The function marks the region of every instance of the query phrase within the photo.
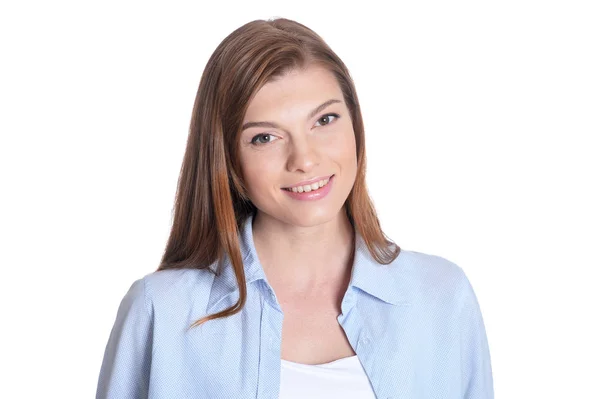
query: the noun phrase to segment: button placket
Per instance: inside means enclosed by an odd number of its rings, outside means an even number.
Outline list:
[[[280,366],[280,344],[281,328],[283,315],[277,303],[274,291],[265,282],[265,290],[263,295],[266,299],[262,305],[261,336],[261,343],[259,367],[259,385],[257,391],[257,398],[278,398],[279,376],[274,377],[271,371]]]
[[[370,337],[369,336],[365,336],[361,338],[361,343],[363,346],[368,347],[370,345],[371,341]]]
[[[274,291],[270,285],[265,281],[263,281],[264,290],[266,290],[266,299],[271,302],[274,308],[278,310],[280,309],[275,292]]]
[[[344,315],[353,307],[355,300],[355,296],[354,298],[355,293],[351,290],[352,286],[351,288],[350,286],[350,290],[346,292],[342,300],[341,307],[342,315]]]
[[[279,348],[276,340],[274,337],[270,337],[269,340],[269,345],[272,351],[277,353],[278,351],[279,353]]]

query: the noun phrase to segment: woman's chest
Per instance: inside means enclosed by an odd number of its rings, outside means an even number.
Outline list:
[[[348,357],[356,354],[343,328],[338,321],[339,312],[333,307],[318,307],[283,307],[283,317],[281,351],[281,358],[292,362],[306,364],[321,364]]]
[[[210,321],[198,328],[186,329],[199,315],[191,314],[184,320],[175,319],[171,311],[156,309],[151,363],[150,398],[159,399],[172,397],[185,398],[277,398],[279,394],[282,358],[307,364],[328,362],[322,358],[299,358],[298,353],[325,351],[328,358],[344,358],[356,353],[378,397],[421,397],[414,393],[431,393],[433,398],[439,389],[445,392],[457,381],[453,373],[461,373],[456,348],[439,339],[439,327],[443,326],[448,339],[453,340],[447,323],[437,321],[441,315],[431,318],[411,307],[366,306],[360,301],[346,313],[336,315],[333,309],[326,318],[304,312],[293,316],[284,313],[275,302],[258,300],[250,293],[248,302],[241,312],[228,317]],[[224,308],[234,304],[226,301],[219,305]]]

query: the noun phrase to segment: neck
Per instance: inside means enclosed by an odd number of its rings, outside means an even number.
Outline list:
[[[354,230],[343,208],[338,215],[330,221],[316,226],[306,227],[290,225],[260,212],[255,216],[253,226],[253,237],[257,254],[269,281],[284,284],[289,287],[304,291],[330,285],[332,281],[346,280],[350,272],[354,251]]]

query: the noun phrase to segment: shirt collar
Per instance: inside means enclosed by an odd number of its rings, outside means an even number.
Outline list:
[[[357,232],[355,236],[355,251],[351,277],[349,285],[390,304],[397,305],[409,302],[405,296],[408,291],[403,289],[405,282],[398,270],[403,266],[395,261],[389,264],[379,264],[371,255],[362,236]],[[262,280],[268,285],[267,279],[258,257],[254,243],[252,230],[253,216],[251,215],[243,222],[239,234],[241,252],[247,285]],[[213,285],[209,305],[210,309],[225,296],[238,291],[235,275],[230,259],[227,255],[218,275],[219,284]]]

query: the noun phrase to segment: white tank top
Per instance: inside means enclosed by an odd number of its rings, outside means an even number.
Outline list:
[[[315,365],[310,365],[293,362],[281,359],[280,399],[304,399],[308,398],[315,399],[334,398],[359,399],[375,399],[375,395],[365,372],[357,356],[355,355],[327,363]]]

